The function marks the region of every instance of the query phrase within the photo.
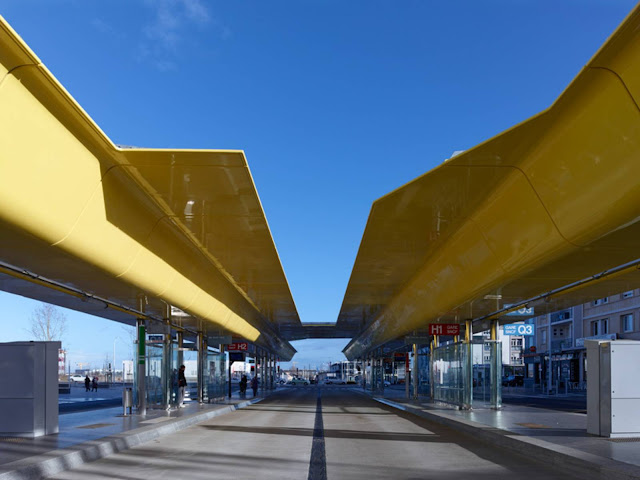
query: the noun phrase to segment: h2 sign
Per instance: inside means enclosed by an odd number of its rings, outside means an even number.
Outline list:
[[[504,335],[510,335],[529,336],[534,335],[534,325],[528,324],[511,324],[509,325],[503,325],[503,331]]]

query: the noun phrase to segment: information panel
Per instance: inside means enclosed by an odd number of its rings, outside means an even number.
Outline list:
[[[530,336],[534,335],[534,325],[528,324],[512,324],[508,325],[503,325],[503,335]]]

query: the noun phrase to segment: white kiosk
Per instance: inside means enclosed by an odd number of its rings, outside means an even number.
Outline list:
[[[640,437],[640,371],[638,367],[640,363],[640,342],[629,340],[584,340],[587,351],[587,433],[611,438]]]
[[[3,387],[0,391],[0,409],[3,413],[0,417],[0,435],[20,437],[34,437],[58,433],[58,354],[61,342],[12,342],[10,343],[0,343],[0,383]]]

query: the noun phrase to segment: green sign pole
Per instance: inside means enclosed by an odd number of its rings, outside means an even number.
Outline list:
[[[144,323],[140,322],[142,323],[138,325],[138,365],[145,365],[146,349],[146,331]]]

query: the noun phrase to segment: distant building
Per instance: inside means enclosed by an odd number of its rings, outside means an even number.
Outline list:
[[[586,377],[586,352],[584,341],[590,339],[623,339],[640,340],[640,290],[630,290],[608,297],[600,298],[584,304],[535,317],[535,337],[528,339],[525,348],[526,377],[528,382],[540,386],[544,390],[549,388],[572,389],[585,387]]]
[[[352,381],[359,382],[361,375],[361,367],[359,362],[353,361],[341,361],[332,363],[330,365],[329,371],[327,375],[327,379],[334,379],[340,381]]]

